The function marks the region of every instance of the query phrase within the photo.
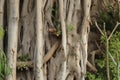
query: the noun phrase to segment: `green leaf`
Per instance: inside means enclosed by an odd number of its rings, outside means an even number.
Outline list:
[[[62,31],[61,33],[61,30],[58,30],[56,34],[57,36],[61,35]]]
[[[67,26],[67,28],[68,32],[72,31],[75,27],[74,26],[70,24],[70,25]]]
[[[4,35],[4,31],[5,32],[2,26],[0,26],[0,39],[3,39]]]
[[[11,69],[10,68],[7,64],[7,59],[5,53],[4,54],[3,50],[0,49],[0,77],[1,79],[0,80],[4,79],[2,80],[4,80],[5,76],[5,75],[9,75],[11,73]]]

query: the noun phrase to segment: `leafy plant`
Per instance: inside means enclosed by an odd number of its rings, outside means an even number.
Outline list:
[[[97,21],[100,26],[102,26],[103,23],[107,24],[106,25],[105,29],[106,27],[106,30],[112,31],[114,27],[114,26],[116,23],[116,21],[120,21],[119,16],[119,8],[117,4],[117,2],[114,6],[109,3],[109,4],[106,5],[105,11],[99,11],[99,15],[97,19],[99,19]],[[117,29],[119,32],[120,28]],[[103,28],[104,27],[102,27],[102,28]]]
[[[100,44],[104,45],[105,49],[101,51],[105,52],[104,53],[103,57],[99,59],[95,59],[95,63],[96,63],[98,69],[98,73],[97,74],[93,74],[89,72],[89,76],[88,74],[89,80],[107,80],[108,75],[111,75],[109,76],[111,80],[120,80],[120,53],[119,55],[120,51],[120,27],[119,25],[120,23],[116,23],[118,24],[117,27],[115,26],[116,22],[120,21],[119,17],[119,13],[118,10],[119,12],[118,6],[116,6],[108,5],[105,11],[101,11],[99,14],[99,18],[97,18],[97,21],[98,23],[97,27],[101,34],[100,40]],[[92,75],[92,78],[94,78],[95,75],[96,76],[98,75],[98,77],[96,77],[95,78],[96,79],[92,79],[91,78]],[[102,24],[105,23],[104,25]],[[99,28],[98,26],[99,24]]]
[[[120,63],[120,53],[119,55],[120,51],[120,32],[116,32],[115,35],[114,33],[110,40],[110,47],[109,45],[110,49],[110,53],[112,56],[114,60],[114,64],[113,65],[113,60],[110,60],[110,64],[111,72],[113,73],[113,77],[118,79],[119,80],[120,78],[119,79],[120,73],[119,75],[120,71],[120,67],[119,69]]]
[[[92,74],[89,72],[87,72],[86,75],[87,76],[89,80],[95,80],[96,79],[94,74]]]
[[[59,6],[55,4],[54,5],[51,9],[52,13],[52,17],[51,15],[53,24],[52,28],[53,26],[56,30],[55,34],[56,36],[60,36],[62,32],[61,30],[59,18]]]
[[[61,29],[60,31],[59,29],[56,34],[58,36],[60,36],[62,33]]]
[[[71,24],[67,26],[67,28],[68,32],[72,31],[75,27]]]
[[[5,54],[1,48],[0,50],[0,80],[5,80],[5,75],[9,75],[11,73],[11,69],[10,68],[7,64],[7,59]],[[4,30],[2,26],[0,26],[0,39],[3,39],[4,35]]]
[[[120,77],[120,53],[119,55],[120,51],[120,32],[117,31],[115,32],[115,28],[108,37],[108,35],[107,30],[104,34],[102,31],[103,30],[100,30],[102,35],[101,36],[101,44],[104,44],[105,48],[106,48],[104,53],[106,54],[100,59],[96,59],[95,62],[96,62],[98,67],[99,67],[98,72],[98,77],[93,77],[97,75],[97,74],[94,75],[91,73],[88,74],[89,80],[93,80],[91,78],[95,78],[94,80],[107,80],[107,76],[104,75],[106,75],[106,72],[108,76],[108,72],[110,76],[110,79],[113,80],[118,80],[120,79],[119,75]],[[119,22],[118,24],[120,24]],[[103,31],[105,31],[104,29]],[[114,31],[115,33],[113,33]],[[109,68],[109,72],[108,71]]]
[[[16,68],[21,71],[26,70],[30,69],[29,68],[29,65],[27,64],[25,63],[27,62],[21,62],[21,64]]]
[[[11,69],[10,68],[7,64],[7,59],[5,54],[0,48],[0,77],[1,79],[0,80],[5,80],[5,75],[9,75],[11,73]]]
[[[26,54],[25,54],[21,56],[18,57],[18,60],[19,64],[17,64],[17,69],[21,71],[26,70],[30,69],[29,68],[30,65],[31,67],[32,63],[28,62],[31,61],[29,53],[28,53]]]
[[[23,61],[30,61],[30,57],[29,53],[26,54],[19,57],[18,56],[18,60]]]

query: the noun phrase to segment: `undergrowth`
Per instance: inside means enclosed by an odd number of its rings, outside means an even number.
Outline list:
[[[11,69],[10,68],[7,64],[7,58],[5,54],[1,48],[0,50],[0,80],[5,80],[5,75],[9,75],[11,73]],[[3,39],[4,35],[4,31],[3,27],[0,26],[0,39]]]
[[[110,76],[110,80],[120,80],[120,26],[118,26],[118,27],[114,32],[109,40],[108,48],[109,47],[107,55],[108,53],[109,57],[108,55],[109,64]],[[97,22],[104,34],[108,35],[106,36],[109,37],[110,35],[110,34],[114,28],[114,26],[117,24],[115,23],[120,21],[119,17],[118,6],[116,6],[108,5],[106,9],[106,12],[104,12],[100,11],[99,14],[98,19],[97,17]],[[96,69],[97,67],[98,71],[97,73],[94,73],[87,71],[87,80],[107,80],[107,76],[106,61],[106,53],[105,49],[106,50],[105,48],[104,50],[102,49],[103,52],[103,56],[99,59],[95,59]],[[100,39],[100,43],[102,46],[103,44],[106,49],[106,38],[104,35],[103,35],[101,35]],[[105,22],[105,30],[103,26],[103,25]]]

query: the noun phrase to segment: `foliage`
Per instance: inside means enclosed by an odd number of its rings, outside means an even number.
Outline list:
[[[29,64],[28,66],[25,62],[21,62],[21,63],[17,68],[18,70],[23,71],[24,70],[28,70],[29,68]],[[27,61],[26,60],[26,62],[27,62]]]
[[[51,15],[53,24],[57,31],[56,34],[56,36],[60,36],[62,33],[60,26],[59,15],[58,17],[59,13],[59,9],[58,5],[54,4],[55,5],[51,8],[52,12],[52,17]]]
[[[67,26],[67,28],[68,32],[72,31],[75,27],[71,24]]]
[[[26,54],[19,57],[18,56],[18,60],[23,61],[30,61],[30,57],[29,53]]]
[[[109,4],[109,5],[106,6],[105,11],[100,11],[99,13],[98,20],[97,20],[100,26],[101,24],[101,27],[104,22],[106,25],[106,30],[110,30],[109,31],[113,30],[114,26],[116,23],[116,21],[120,21],[119,18],[119,9],[117,4],[115,5],[114,6]],[[120,30],[120,28],[117,29]]]
[[[120,67],[119,69],[120,63],[120,53],[119,55],[120,51],[120,32],[115,32],[110,39],[109,44],[109,60],[110,64],[109,62],[110,74],[111,80],[119,80],[119,79],[120,73],[119,75],[120,71]],[[107,79],[105,75],[106,75],[107,71],[106,73],[106,58],[104,54],[103,57],[100,59],[96,59],[95,62],[97,63],[98,69],[98,73],[96,74],[92,74],[90,73],[91,72],[87,73],[87,75],[89,78],[89,80],[106,80]],[[106,43],[105,42],[105,38],[102,34],[101,39],[101,43],[105,45]]]
[[[120,58],[119,60],[120,57],[120,53],[119,55],[120,51],[120,39],[119,35],[120,37],[120,32],[115,32],[112,36],[110,40],[109,47],[109,53],[110,59],[109,57],[110,65],[109,63],[110,69],[111,79],[114,80],[118,80],[118,72],[120,72],[119,67],[118,69],[118,65],[120,65]],[[103,42],[105,41],[105,37],[104,39],[102,35],[101,38],[101,42]],[[106,43],[104,43],[104,44],[105,44]],[[105,66],[105,63],[104,64]]]
[[[114,59],[114,61],[112,60],[110,60],[110,64],[111,72],[112,73],[114,74],[112,76],[117,79],[118,77],[119,76],[120,76],[119,74],[120,70],[119,66],[120,64],[120,53],[119,55],[120,51],[120,32],[116,32],[111,38],[110,40],[110,44],[109,49],[110,47],[110,53]],[[114,79],[113,78],[113,80],[114,80]]]
[[[0,80],[5,80],[5,75],[9,75],[11,73],[11,69],[10,68],[7,64],[7,59],[5,53],[4,54],[3,50],[0,49]],[[0,26],[0,39],[3,39],[4,35],[4,30],[2,26]]]
[[[53,24],[57,31],[56,34],[58,36],[60,36],[62,33],[60,25],[59,16],[59,6],[55,4],[54,5],[52,8],[49,9],[52,11],[52,17],[51,15]],[[74,28],[75,27],[71,24],[70,23],[67,27],[68,32],[72,31]]]
[[[3,39],[4,35],[4,30],[2,26],[0,26],[0,39]]]
[[[114,34],[113,32],[113,34],[109,41],[108,48],[108,53],[107,53],[109,56],[108,61],[109,59],[109,63],[110,75],[111,80],[118,80],[120,79],[119,75],[120,77],[120,53],[119,55],[120,51],[120,26],[118,26],[118,27],[115,32]],[[102,32],[108,36],[101,35],[100,39],[100,43],[106,47],[106,39],[108,38],[105,38],[109,36],[111,32],[114,28],[113,26],[115,26],[116,22],[120,21],[119,17],[119,13],[118,10],[119,12],[118,6],[116,6],[108,5],[106,11],[101,11],[99,14],[99,19],[98,17],[97,21],[100,27],[103,31]],[[106,62],[106,53],[105,55],[106,51],[105,50],[101,50],[104,52],[103,57],[99,59],[95,59],[95,62],[98,70],[97,74],[93,74],[89,72],[87,72],[87,76],[89,79],[90,80],[107,80],[107,79],[106,75],[107,77]],[[103,23],[105,23],[105,30],[104,27],[102,27]]]
[[[21,71],[25,70],[29,70],[28,69],[31,64],[27,64],[28,61],[31,61],[29,53],[26,54],[18,57],[18,60],[21,64],[17,66],[17,69]]]
[[[11,69],[10,68],[7,64],[7,59],[5,54],[0,48],[0,77],[1,79],[0,80],[4,80],[5,79],[5,75],[9,75],[11,73]]]
[[[103,67],[102,69],[97,72],[96,74],[88,72],[87,73],[88,80],[108,80],[103,76],[106,76],[102,73],[106,73]]]
[[[58,36],[60,36],[62,33],[63,32],[59,29],[56,34]]]

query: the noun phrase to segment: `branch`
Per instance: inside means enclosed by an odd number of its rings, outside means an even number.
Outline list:
[[[57,41],[48,52],[43,58],[43,64],[45,64],[53,55],[58,47],[60,43],[61,42]],[[32,61],[18,61],[17,63],[17,67],[21,68],[24,67],[33,68],[33,66],[34,62]]]
[[[60,43],[60,42],[57,41],[48,52],[43,58],[43,64],[45,64],[53,55],[58,47]]]
[[[110,39],[117,28],[120,24],[120,23],[117,22],[117,23],[112,32],[108,38],[107,40],[111,40]]]
[[[97,72],[98,70],[88,61],[87,60],[87,65],[92,71]]]
[[[101,29],[99,27],[96,21],[95,20],[95,24],[98,29],[103,36],[105,36],[105,35]]]
[[[101,50],[100,49],[96,50],[95,50],[89,53],[93,56],[91,57],[92,59],[92,64],[95,66],[94,58],[95,60],[95,55],[101,52]]]

